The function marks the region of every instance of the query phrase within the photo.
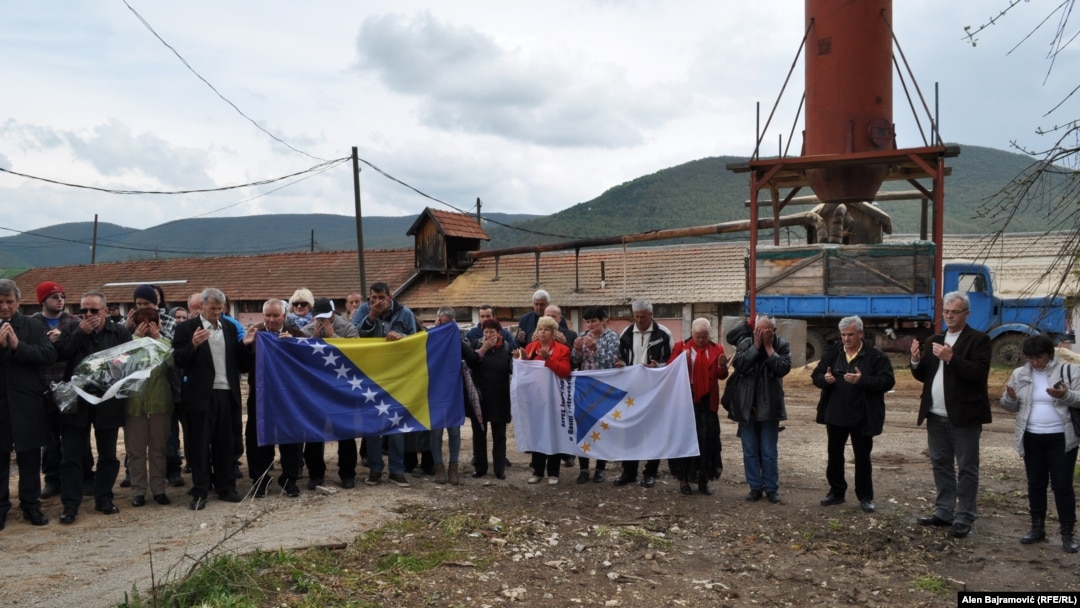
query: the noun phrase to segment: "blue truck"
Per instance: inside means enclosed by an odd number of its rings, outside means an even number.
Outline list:
[[[935,304],[933,278],[934,242],[914,241],[909,243],[858,245],[817,244],[777,247],[759,246],[756,253],[756,311],[772,316],[805,320],[807,324],[807,362],[819,358],[826,344],[838,338],[837,321],[845,316],[858,315],[864,320],[866,335],[887,352],[905,352],[914,338],[922,339],[934,332]],[[1004,298],[995,293],[993,272],[985,264],[956,261],[944,266],[944,293],[959,291],[966,292],[971,302],[970,325],[988,334],[992,338],[994,364],[1015,367],[1024,361],[1020,346],[1025,337],[1042,331],[1057,340],[1070,339],[1066,302],[1063,297],[1028,297]]]

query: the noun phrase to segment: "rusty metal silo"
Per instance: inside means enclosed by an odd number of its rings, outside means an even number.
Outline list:
[[[803,155],[808,156],[840,155],[894,149],[892,103],[892,4],[891,0],[805,0],[805,12],[808,32],[805,51],[805,84],[806,106]],[[854,166],[807,170],[807,177],[814,192],[823,203],[873,200],[887,174],[888,165],[863,164]]]

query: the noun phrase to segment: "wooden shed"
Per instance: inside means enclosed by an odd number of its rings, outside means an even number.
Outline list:
[[[479,249],[482,240],[487,241],[491,239],[481,227],[474,216],[425,208],[406,233],[415,238],[415,267],[418,272],[426,271],[450,274],[457,274],[465,271],[469,265],[465,254]]]

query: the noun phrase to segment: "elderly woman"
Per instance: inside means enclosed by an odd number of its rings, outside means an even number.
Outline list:
[[[557,323],[552,317],[544,316],[538,319],[536,328],[533,334],[533,340],[524,348],[517,349],[514,353],[513,357],[528,360],[540,360],[560,378],[568,378],[571,370],[571,355],[569,347],[556,341],[555,334],[559,328]],[[533,474],[527,482],[531,484],[539,483],[547,472],[548,485],[556,485],[559,481],[559,470],[562,456],[533,452],[531,462]]]
[[[607,327],[608,314],[605,308],[598,306],[585,307],[582,314],[587,330],[573,341],[572,362],[575,368],[585,370],[609,369],[624,366],[623,362],[619,360],[619,335]],[[580,472],[576,483],[581,484],[589,482],[589,458],[578,457]],[[605,481],[606,460],[597,459],[593,480],[596,484]]]
[[[314,301],[314,297],[311,291],[306,288],[300,288],[295,291],[289,299],[289,303],[290,309],[286,316],[286,325],[291,325],[298,328],[302,328],[312,323],[314,319],[312,309]]]
[[[708,319],[698,318],[691,323],[691,338],[675,344],[669,363],[675,362],[679,356],[686,357],[694,403],[694,412],[700,456],[672,459],[671,464],[672,471],[680,482],[680,492],[685,495],[693,494],[690,484],[690,472],[696,470],[698,487],[701,494],[710,495],[714,492],[708,485],[710,479],[718,479],[722,470],[720,428],[718,412],[720,396],[719,381],[728,377],[727,359],[722,346],[711,340],[711,324]]]
[[[1015,448],[1024,461],[1027,479],[1031,529],[1019,541],[1025,545],[1046,540],[1045,527],[1048,482],[1054,493],[1064,552],[1077,553],[1080,548],[1075,538],[1076,506],[1073,478],[1080,442],[1071,422],[1069,408],[1080,408],[1080,371],[1055,360],[1053,343],[1046,335],[1028,337],[1021,345],[1028,362],[1013,372],[1000,402],[1005,411],[1017,413],[1015,424]]]
[[[487,448],[487,427],[491,427],[492,441],[492,461],[496,478],[505,480],[506,444],[506,426],[511,421],[510,384],[512,369],[512,351],[510,345],[505,341],[501,324],[495,318],[488,318],[481,323],[482,333],[481,339],[472,343],[464,354],[480,395],[481,411],[481,421],[469,411],[473,435],[474,477],[483,477],[487,472],[488,467]]]
[[[141,390],[127,399],[124,435],[131,485],[131,506],[136,507],[145,506],[148,488],[156,504],[167,505],[171,502],[166,493],[166,449],[174,408],[173,391],[170,384],[168,367],[173,365],[170,355],[169,362],[154,369]],[[166,345],[172,344],[161,332],[158,309],[142,308],[136,310],[132,318],[134,326],[134,336],[152,338]]]

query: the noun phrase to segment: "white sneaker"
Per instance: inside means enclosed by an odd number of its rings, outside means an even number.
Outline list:
[[[557,485],[559,482],[559,478],[557,477],[549,477],[548,480],[548,485]]]
[[[540,482],[541,481],[541,477],[535,476],[531,476],[527,481],[528,484],[536,484]]]

